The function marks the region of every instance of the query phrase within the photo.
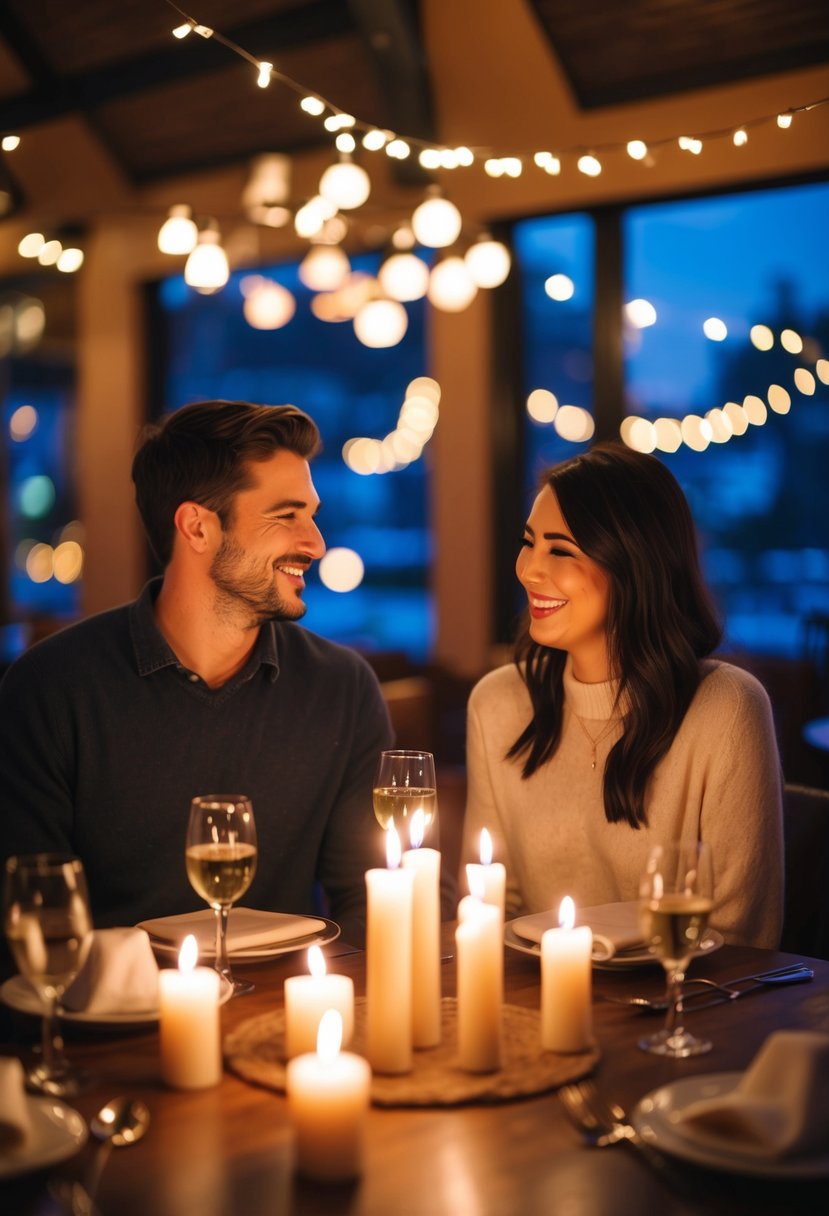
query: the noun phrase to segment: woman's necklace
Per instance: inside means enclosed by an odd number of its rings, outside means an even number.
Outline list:
[[[597,763],[597,747],[608,734],[616,727],[617,723],[615,719],[610,719],[603,729],[595,738],[586,727],[584,720],[577,714],[573,714],[590,744],[591,748],[591,769],[595,771]]]

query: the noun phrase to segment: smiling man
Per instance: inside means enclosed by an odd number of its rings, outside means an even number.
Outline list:
[[[204,906],[187,881],[183,849],[190,802],[197,793],[242,793],[252,798],[259,840],[258,868],[244,903],[252,907],[300,913],[312,911],[318,884],[347,939],[360,941],[364,930],[364,871],[382,861],[382,840],[373,817],[371,791],[378,753],[392,743],[389,720],[376,678],[362,658],[301,628],[305,573],[326,549],[315,519],[319,504],[309,465],[320,444],[317,428],[308,416],[294,407],[206,401],[188,406],[147,430],[132,466],[138,509],[164,575],[149,582],[136,602],[90,618],[35,646],[13,665],[0,688],[0,801],[4,855],[50,850],[74,853],[85,863],[96,925],[123,925]]]

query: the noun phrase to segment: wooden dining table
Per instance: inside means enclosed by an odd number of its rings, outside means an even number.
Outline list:
[[[123,1093],[143,1098],[153,1118],[147,1136],[134,1146],[112,1150],[96,1200],[103,1216],[439,1216],[631,1216],[694,1213],[764,1216],[829,1212],[829,1178],[760,1178],[716,1171],[659,1154],[643,1154],[628,1143],[592,1148],[568,1121],[554,1090],[527,1098],[432,1107],[374,1107],[369,1111],[364,1169],[357,1181],[327,1185],[298,1177],[293,1168],[293,1137],[284,1095],[242,1079],[227,1068],[217,1088],[185,1092],[166,1088],[160,1080],[158,1026],[152,1025],[131,1033],[66,1027],[66,1046],[73,1062],[89,1070],[94,1079],[70,1104],[88,1120],[106,1100]],[[659,1025],[659,1016],[612,1002],[608,997],[658,996],[665,987],[658,966],[593,971],[593,1023],[600,1056],[592,1075],[603,1093],[629,1111],[651,1090],[684,1077],[746,1069],[769,1033],[784,1028],[829,1031],[829,962],[810,960],[815,976],[810,982],[763,990],[687,1015],[694,1032],[713,1041],[710,1053],[674,1062],[639,1050],[638,1037]],[[285,978],[306,971],[305,953],[290,953],[243,969],[256,991],[226,1003],[221,1014],[225,1036],[252,1016],[280,1009]],[[46,1185],[59,1179],[82,1179],[97,1148],[92,1140],[74,1156],[48,1169],[2,1183],[0,1210],[10,1216],[44,1216],[57,1210],[46,1205]],[[690,974],[724,980],[795,961],[796,955],[729,945],[693,963]],[[539,959],[505,947],[505,1001],[536,1010],[540,1000]],[[29,1060],[38,1030],[36,1019],[7,1012],[1,1052]],[[356,993],[364,993],[365,955],[336,940],[326,948],[329,970],[353,976]],[[454,927],[444,925],[443,995],[455,994]]]

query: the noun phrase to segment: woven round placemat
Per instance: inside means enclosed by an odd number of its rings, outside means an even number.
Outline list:
[[[372,1075],[371,1100],[381,1106],[445,1106],[477,1101],[497,1102],[544,1092],[588,1074],[596,1064],[600,1054],[597,1047],[575,1055],[562,1055],[542,1050],[540,1039],[540,1014],[536,1011],[508,1004],[502,1010],[502,1067],[498,1072],[479,1074],[465,1072],[457,1065],[457,1001],[453,998],[442,998],[442,1041],[438,1047],[414,1051],[412,1072],[402,1075]],[[225,1062],[241,1077],[263,1087],[285,1091],[284,1016],[282,1009],[245,1020],[224,1041]],[[365,1056],[365,997],[355,1000],[355,1034],[348,1050]]]

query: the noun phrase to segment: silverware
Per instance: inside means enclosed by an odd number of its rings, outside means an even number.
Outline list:
[[[716,1004],[726,1003],[748,993],[767,986],[808,981],[813,978],[814,972],[804,964],[798,963],[764,972],[737,977],[731,980],[716,982],[700,977],[686,980],[683,986],[683,1010],[687,1012],[710,1007]],[[596,994],[598,999],[651,1012],[664,1012],[667,1008],[666,998],[628,997],[613,996],[602,992]],[[705,989],[715,989],[720,995],[715,997]],[[734,987],[752,981],[749,988]],[[697,986],[697,991],[686,991],[692,986]],[[705,998],[704,1003],[699,1003],[699,998]]]

